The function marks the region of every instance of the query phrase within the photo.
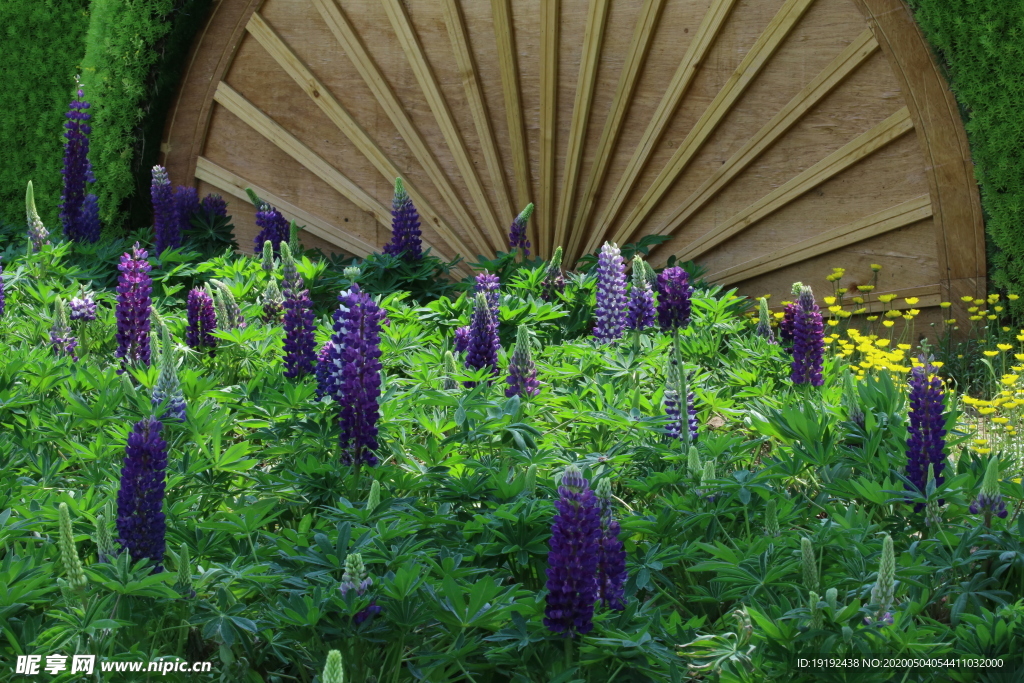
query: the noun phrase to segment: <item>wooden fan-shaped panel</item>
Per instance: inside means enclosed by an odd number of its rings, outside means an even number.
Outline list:
[[[650,257],[659,266],[672,255],[706,265],[712,281],[738,285],[744,293],[785,295],[794,279],[819,285],[834,265],[847,268],[846,284],[868,284],[871,262],[883,265],[877,291],[919,297],[918,308],[985,292],[984,227],[966,139],[954,101],[902,0],[220,0],[196,43],[168,124],[164,152],[171,179],[230,195],[240,244],[248,251],[257,228],[243,189],[249,187],[303,224],[324,249],[364,256],[389,240],[392,181],[401,175],[421,214],[425,242],[439,255],[489,255],[508,249],[507,230],[515,214],[530,201],[537,207],[527,233],[534,252],[546,257],[562,244],[568,265],[608,240],[623,244],[653,233],[670,236]]]

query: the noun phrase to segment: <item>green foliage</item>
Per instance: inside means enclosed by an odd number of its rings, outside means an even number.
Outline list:
[[[49,231],[60,234],[58,215],[62,184],[61,171],[65,114],[73,96],[74,76],[84,53],[84,37],[88,22],[88,0],[4,0],[0,5],[0,73],[4,84],[0,91],[0,184],[0,222],[7,221],[25,227],[25,189],[28,179],[33,181],[39,214]]]

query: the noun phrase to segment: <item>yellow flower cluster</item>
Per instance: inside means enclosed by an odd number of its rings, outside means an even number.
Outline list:
[[[825,341],[833,350],[837,357],[847,359],[858,379],[863,379],[867,373],[876,370],[887,370],[894,373],[907,373],[914,367],[920,364],[920,360],[907,356],[912,347],[908,344],[898,344],[893,348],[889,348],[892,343],[890,339],[881,338],[877,335],[865,335],[854,328],[847,330],[845,339],[834,333],[825,337]],[[934,362],[934,366],[941,368],[942,362]]]

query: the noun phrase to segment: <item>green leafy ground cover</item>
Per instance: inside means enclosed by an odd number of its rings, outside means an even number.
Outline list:
[[[115,263],[139,235],[85,247],[59,243],[27,256],[20,227],[2,233],[7,305],[0,331],[0,654],[5,664],[30,652],[94,653],[118,661],[171,657],[213,661],[213,672],[159,680],[318,681],[329,649],[342,652],[347,681],[505,682],[1019,680],[1024,633],[1024,532],[1019,461],[1003,458],[1000,487],[1011,514],[1005,520],[968,514],[988,461],[973,450],[955,397],[947,401],[949,468],[944,486],[924,494],[933,504],[942,499],[941,524],[929,527],[903,493],[907,426],[905,377],[889,370],[865,369],[855,387],[865,426],[855,423],[842,397],[849,359],[827,354],[824,387],[792,386],[787,351],[754,334],[748,300],[698,281],[691,323],[679,340],[700,413],[699,464],[665,434],[664,373],[672,338],[654,330],[605,346],[591,340],[594,275],[569,273],[567,293],[549,304],[538,298],[544,263],[517,266],[509,256],[485,265],[502,274],[500,367],[505,368],[518,324],[528,327],[543,389],[534,399],[505,398],[503,379],[474,389],[444,389],[443,354],[472,309],[463,284],[424,286],[424,272],[444,272],[445,265],[428,258],[414,299],[393,276],[396,262],[374,255],[358,277],[389,313],[382,335],[381,465],[357,471],[339,464],[337,406],[315,400],[315,380],[291,381],[282,377],[282,327],[260,322],[257,299],[269,276],[254,258],[230,254],[203,259],[189,246],[153,262],[154,304],[171,331],[188,408],[188,421],[164,426],[168,443],[166,572],[97,555],[97,517],[109,534],[130,425],[154,412],[149,399],[158,366],[118,375],[114,341]],[[609,479],[628,557],[625,611],[597,610],[594,630],[571,645],[544,628],[545,572],[558,477],[570,462],[579,466],[592,484]],[[250,323],[245,329],[219,333],[215,359],[184,346],[184,297],[187,289],[213,277],[229,285]],[[1001,669],[978,669],[800,670],[798,661],[816,655],[868,657],[871,653],[902,657],[1001,657]],[[54,355],[47,341],[56,299],[76,296],[82,283],[96,291],[98,320],[77,325],[79,362]],[[352,282],[336,263],[307,252],[299,267],[317,300],[318,346],[326,339],[334,297]],[[68,577],[58,544],[58,506],[67,505],[86,580],[82,590],[60,590],[53,577]],[[886,534],[894,541],[895,577],[891,624],[879,622],[875,588]],[[360,552],[374,585],[363,598],[339,593],[346,556]],[[373,599],[383,612],[358,624],[352,619]],[[374,480],[380,485],[380,504],[366,503]],[[157,680],[118,673],[118,680]]]

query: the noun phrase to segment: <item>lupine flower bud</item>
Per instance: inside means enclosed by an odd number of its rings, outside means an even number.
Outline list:
[[[290,247],[287,243],[283,243],[280,248],[282,275],[282,281],[281,288],[284,295],[287,299],[289,290],[297,292],[304,288],[304,283],[299,273],[291,251]]]
[[[771,343],[774,343],[774,336],[770,322],[770,316],[767,299],[763,297],[759,300],[759,317],[757,326],[755,331],[757,335],[766,339]]]
[[[526,325],[519,325],[517,332],[517,339],[509,366],[508,387],[505,392],[506,397],[511,397],[517,395],[524,399],[540,394],[540,384],[536,378],[537,370],[531,355],[529,335]]]
[[[526,495],[531,495],[535,492],[538,467],[536,464],[531,464],[527,469],[525,476],[523,492]]]
[[[844,389],[841,401],[846,410],[849,421],[854,423],[863,428],[865,424],[865,416],[860,404],[859,396],[856,387],[855,381],[852,374],[847,371],[844,380]]]
[[[766,504],[765,513],[765,532],[767,536],[776,537],[780,536],[780,530],[777,509],[777,504],[774,499],[770,499]]]
[[[115,551],[113,543],[106,520],[105,515],[101,514],[95,518],[95,534],[93,540],[97,547],[98,562],[106,562],[114,557]]]
[[[372,512],[375,508],[379,506],[381,501],[381,486],[379,480],[374,480],[371,485],[368,496],[366,508],[368,512]]]
[[[224,283],[215,279],[211,279],[210,283],[217,289],[215,290],[221,298],[225,315],[223,322],[218,317],[218,323],[221,329],[229,330],[234,329],[243,329],[247,327],[247,323],[244,318],[241,310],[230,288]]]
[[[791,365],[791,381],[795,384],[809,384],[813,386],[823,386],[822,374],[824,347],[824,339],[822,318],[810,287],[804,287],[798,300],[799,308],[794,319],[793,334],[793,359]]]
[[[626,554],[623,543],[619,538],[620,525],[613,517],[613,504],[610,481],[606,478],[597,483],[596,492],[601,520],[601,535],[597,573],[597,595],[598,603],[603,604],[614,610],[623,610],[625,606],[624,601],[624,586],[627,578],[626,563]]]
[[[59,506],[59,543],[62,561],[64,566],[68,583],[71,589],[80,589],[86,585],[86,578],[74,541],[71,521],[67,504],[62,502]]]
[[[1001,494],[999,482],[999,462],[997,457],[993,456],[989,461],[986,468],[980,493],[970,507],[970,514],[984,513],[986,517],[986,527],[989,523],[992,515],[1005,519],[1008,515],[1005,503]]]
[[[357,266],[350,266],[343,269],[343,276],[353,282],[358,278],[361,273],[361,269]]]
[[[175,186],[173,194],[175,212],[178,218],[178,228],[179,240],[181,240],[186,232],[191,229],[191,220],[193,216],[201,211],[201,206],[196,188],[189,186]]]
[[[870,599],[872,604],[877,606],[875,621],[883,621],[895,596],[895,558],[893,540],[887,533],[884,537],[877,580],[872,589]],[[892,623],[890,615],[888,623]]]
[[[627,308],[625,267],[621,252],[615,243],[606,242],[600,251],[596,270],[597,282],[594,335],[599,343],[606,343],[620,339],[626,326]]]
[[[213,303],[215,310],[215,320],[218,325],[223,326],[227,329],[226,325],[228,321],[228,314],[221,294],[219,288],[214,289],[208,281],[204,285],[204,290]]]
[[[331,650],[328,654],[324,668],[321,677],[321,683],[344,683],[344,673],[341,653],[337,650]]]
[[[454,337],[454,346],[455,352],[460,353],[468,350],[470,339],[470,330],[471,326],[467,325],[468,326],[462,326],[456,329]]]
[[[526,232],[526,225],[534,210],[534,205],[530,202],[513,221],[509,231],[509,238],[510,248],[515,249],[522,249],[524,258],[528,258],[531,244],[527,239]]]
[[[70,321],[77,321],[88,322],[96,320],[96,304],[93,298],[93,294],[86,290],[83,285],[80,289],[79,296],[72,299],[69,304],[70,311],[69,315]]]
[[[275,269],[273,242],[268,240],[263,243],[262,257],[261,266],[263,270],[269,274],[273,273]]]
[[[193,586],[191,562],[187,545],[182,544],[179,557],[176,586],[182,594],[191,598],[195,597],[196,593]]]
[[[39,252],[44,244],[49,244],[49,233],[38,214],[34,199],[34,193],[32,181],[29,179],[26,192],[26,212],[27,216],[28,232],[32,253]]]
[[[925,526],[937,528],[941,526],[942,522],[942,517],[939,502],[930,495],[925,507]],[[935,486],[934,464],[929,463],[928,468],[928,475],[926,485],[926,492],[928,487]]]
[[[350,553],[346,557],[340,591],[343,598],[350,591],[354,590],[357,596],[363,596],[372,584],[372,578],[368,577],[360,553]],[[357,625],[381,612],[382,608],[376,605],[375,601],[371,601],[370,605],[355,615],[352,620]]]
[[[559,498],[555,505],[557,512],[553,520],[549,546],[546,605],[544,623],[550,631],[572,637],[576,634],[586,634],[593,628],[592,620],[598,585],[595,579],[600,557],[602,536],[601,516],[596,497],[579,470],[571,465],[565,469],[559,489]]]
[[[698,478],[703,471],[703,464],[700,458],[699,452],[696,446],[691,445],[687,454],[687,469],[691,476]]]
[[[179,247],[181,241],[180,222],[174,200],[173,191],[165,168],[158,165],[152,168],[151,195],[154,218],[154,227],[155,237],[154,250],[158,256],[165,250]]]
[[[400,178],[396,178],[392,209],[392,235],[391,240],[384,248],[384,254],[402,258],[407,261],[419,261],[422,257],[422,244],[419,215]]]
[[[803,572],[803,582],[805,587],[810,591],[815,591],[819,590],[819,583],[818,566],[816,561],[812,542],[809,538],[801,537],[801,552]]]
[[[942,474],[945,464],[945,424],[942,380],[934,374],[935,368],[922,358],[922,364],[911,369],[909,381],[909,401],[910,405],[907,447],[907,478],[921,490],[926,490],[928,465],[933,464],[936,486],[940,486],[944,480]],[[914,511],[919,513],[922,505],[917,503]]]
[[[148,417],[136,423],[128,438],[121,478],[121,484],[117,499],[117,529],[121,546],[127,549],[133,563],[145,558],[150,559],[156,573],[161,572],[165,545],[166,522],[162,510],[165,487],[165,474],[167,463],[167,444],[160,436],[162,425],[155,417]]]
[[[564,292],[565,286],[565,280],[561,268],[561,264],[563,256],[563,251],[561,246],[557,247],[547,268],[544,279],[542,283],[542,299],[546,301],[551,301],[557,298],[556,293]]]
[[[49,334],[51,347],[57,356],[70,355],[74,361],[78,360],[75,350],[78,344],[77,340],[73,335],[68,320],[66,308],[62,299],[58,297],[56,300],[54,320]]]
[[[289,222],[283,216],[278,209],[264,202],[257,212],[256,217],[256,225],[261,228],[254,241],[254,252],[259,255],[266,241],[271,241],[275,255],[279,254],[282,243],[287,245],[290,235]]]
[[[458,388],[458,382],[453,378],[457,370],[457,365],[454,356],[451,351],[446,350],[444,354],[443,365],[443,388],[446,390],[453,390]]]
[[[151,403],[155,410],[166,400],[168,402],[165,411],[159,416],[163,420],[169,420],[186,421],[186,401],[176,372],[177,360],[175,350],[168,330],[165,325],[161,325],[162,329],[160,373],[152,391]]]
[[[823,626],[823,615],[818,605],[820,598],[818,594],[814,591],[810,591],[808,601],[810,612],[810,628],[815,629],[821,629]]]
[[[716,465],[714,458],[710,458],[703,463],[703,467],[700,478],[701,484],[700,495],[706,497],[709,501],[713,502],[716,497],[713,491],[711,483],[717,478]]]
[[[118,348],[114,355],[122,360],[121,374],[128,366],[141,364],[149,367],[150,359],[150,340],[151,280],[148,274],[152,267],[147,260],[147,252],[136,243],[131,254],[123,254],[118,268],[120,272],[117,290],[118,294],[116,311]]]
[[[497,374],[498,352],[500,348],[500,343],[490,309],[485,294],[481,292],[476,294],[476,303],[470,328],[470,338],[467,350],[466,361],[467,366],[475,369],[490,368],[492,374]],[[476,386],[476,382],[466,382],[466,386],[471,388]]]
[[[826,602],[834,614],[838,608],[837,596],[838,598],[838,593],[837,589],[833,587],[834,588],[830,588],[826,591],[825,598]]]
[[[672,267],[664,269],[658,277],[658,297],[657,314],[659,326],[664,333],[688,327],[690,321],[692,308],[691,301],[693,288],[689,283],[688,273],[682,267]]]
[[[293,220],[289,222],[289,239],[288,241],[291,252],[297,255],[301,255],[303,251],[299,235],[302,228],[296,224],[297,223]]]
[[[651,265],[646,261],[641,261],[644,271],[644,275],[647,281],[648,286],[654,291],[657,286],[657,274]]]
[[[69,241],[94,243],[99,240],[101,229],[99,220],[96,194],[86,194],[87,184],[95,181],[88,157],[91,127],[87,122],[92,116],[84,111],[92,106],[84,100],[84,94],[76,75],[77,100],[71,102],[66,118],[64,155],[62,175],[64,180],[60,207],[60,220],[66,237]]]
[[[198,288],[194,288],[189,293],[187,299],[187,319],[186,342],[189,347],[195,350],[209,349],[211,359],[215,354],[216,340],[212,334],[216,327],[216,321],[214,311],[213,302],[208,292]]]
[[[484,293],[491,311],[492,319],[496,326],[499,322],[500,302],[500,282],[498,276],[488,273],[486,271],[477,275],[475,279],[475,293]]]
[[[653,326],[655,313],[654,296],[647,279],[644,263],[640,256],[636,255],[633,260],[632,269],[632,286],[628,306],[626,328],[633,330],[643,330]]]
[[[272,324],[280,321],[284,302],[284,298],[278,286],[276,278],[271,277],[260,300],[263,310],[262,318],[265,323]]]

